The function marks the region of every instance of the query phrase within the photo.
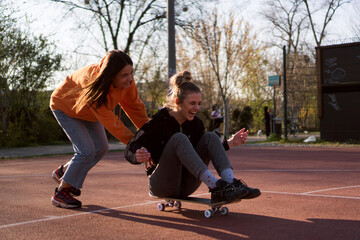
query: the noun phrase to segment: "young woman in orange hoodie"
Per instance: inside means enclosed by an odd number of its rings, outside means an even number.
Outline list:
[[[52,204],[59,207],[70,208],[76,208],[81,207],[81,202],[72,196],[79,196],[84,181],[89,170],[105,155],[108,150],[108,142],[104,127],[115,137],[120,141],[127,144],[133,136],[132,132],[125,126],[115,114],[114,109],[118,103],[138,129],[149,120],[143,103],[140,99],[134,82],[133,73],[133,63],[130,57],[122,51],[116,50],[112,50],[97,64],[92,64],[78,70],[66,77],[65,81],[51,94],[50,107],[59,124],[67,135],[73,146],[75,154],[69,162],[53,171],[52,178],[60,184],[56,189],[52,197]]]

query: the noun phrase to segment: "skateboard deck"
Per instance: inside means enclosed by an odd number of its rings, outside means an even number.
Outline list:
[[[208,207],[212,208],[204,211],[204,217],[209,218],[218,213],[220,213],[223,215],[227,215],[229,211],[227,207],[223,206],[224,205],[240,201],[240,199],[235,201],[229,202],[223,201],[221,202],[211,203],[211,199],[207,198],[192,197],[180,198],[164,198],[150,195],[152,196],[152,197],[165,200],[165,203],[158,203],[157,208],[160,211],[164,211],[166,207],[175,207],[181,210],[182,202],[186,202],[205,205],[210,206]]]

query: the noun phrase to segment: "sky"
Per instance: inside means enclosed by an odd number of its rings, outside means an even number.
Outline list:
[[[30,25],[30,31],[36,35],[41,34],[48,37],[49,40],[53,41],[57,44],[58,48],[61,53],[71,53],[79,43],[84,40],[84,36],[74,36],[73,30],[76,26],[72,19],[64,18],[65,12],[62,4],[51,3],[49,0],[14,0],[15,8],[19,10],[19,16],[27,16],[32,22]],[[265,27],[269,24],[261,17],[260,11],[264,11],[263,4],[265,0],[247,0],[247,4],[243,4],[243,1],[233,0],[220,0],[218,9],[222,9],[225,13],[230,9],[238,9],[238,14],[251,24],[254,28],[260,40],[267,42],[271,36]],[[330,44],[339,43],[339,40],[346,40],[355,37],[351,25],[355,23],[359,24],[359,18],[355,8],[350,5],[345,5],[345,7],[337,12],[333,20],[328,27],[329,36],[328,43]],[[93,61],[98,61],[94,58],[88,57],[82,61],[75,61],[79,63]],[[73,70],[82,66],[72,66]],[[360,6],[360,0],[355,0],[359,6]]]
[[[71,34],[70,29],[75,27],[74,23],[69,20],[62,18],[66,12],[62,7],[62,4],[51,3],[47,0],[15,0],[15,4],[19,10],[21,14],[26,13],[33,21],[30,27],[32,28],[33,32],[50,36],[50,39],[61,42],[64,48],[73,45],[75,40]],[[261,16],[259,11],[264,11],[263,6],[263,2],[266,0],[247,0],[247,4],[243,4],[243,1],[233,0],[220,0],[218,9],[238,9],[241,16],[255,26],[256,29],[260,29],[260,32],[264,32],[263,26],[267,24]],[[352,38],[353,36],[351,25],[353,23],[359,18],[355,8],[350,5],[346,5],[343,9],[338,10],[333,20],[330,24],[328,28],[331,33],[329,40],[335,40],[341,38]],[[360,5],[360,0],[354,0],[359,3]]]

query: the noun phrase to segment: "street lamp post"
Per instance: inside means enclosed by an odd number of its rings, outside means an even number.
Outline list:
[[[174,0],[167,0],[167,10],[168,30],[168,76],[169,78],[176,73],[176,60],[175,39],[175,21],[174,4]]]
[[[283,49],[283,89],[284,107],[284,137],[287,141],[287,131],[288,133],[287,124],[287,101],[286,84],[286,79],[287,81],[286,74],[286,47],[284,44]]]

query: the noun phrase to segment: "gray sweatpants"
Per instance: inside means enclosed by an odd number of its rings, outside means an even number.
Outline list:
[[[212,132],[206,132],[201,138],[195,150],[187,136],[182,133],[177,133],[172,136],[167,143],[159,160],[158,166],[149,178],[149,187],[152,194],[161,197],[183,197],[191,195],[200,185],[199,175],[208,168],[210,160],[219,174],[225,169],[232,167],[222,144],[218,136]]]

